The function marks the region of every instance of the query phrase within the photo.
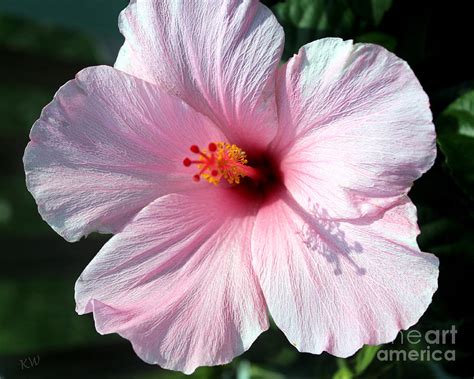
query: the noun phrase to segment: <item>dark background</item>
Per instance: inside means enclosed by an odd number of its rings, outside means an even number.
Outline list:
[[[75,244],[69,244],[51,230],[40,218],[33,199],[26,189],[21,159],[27,142],[30,127],[58,88],[84,67],[100,64],[112,64],[122,40],[117,28],[118,12],[128,4],[125,0],[0,0],[0,348],[0,378],[180,378],[185,376],[145,364],[136,357],[129,343],[115,335],[101,336],[95,332],[91,317],[75,315],[73,289],[76,278],[106,240],[106,236],[93,235]],[[474,95],[472,14],[468,1],[336,0],[288,0],[284,1],[266,1],[286,29],[285,60],[302,45],[317,38],[332,36],[382,44],[407,61],[415,72],[430,98],[438,135],[439,156],[433,169],[416,182],[410,195],[418,208],[421,231],[419,243],[422,250],[436,253],[441,260],[439,288],[428,311],[414,328],[421,331],[449,329],[454,324],[458,331],[455,345],[430,346],[431,349],[456,349],[456,361],[382,362],[375,357],[378,348],[365,348],[353,357],[345,360],[326,355],[316,356],[298,353],[275,327],[261,336],[249,351],[226,366],[198,369],[194,375],[198,378],[334,378],[447,378],[470,377],[474,376],[472,338],[473,333],[472,292],[474,257],[473,210],[474,186]],[[409,345],[399,337],[395,342],[380,349],[424,349],[423,344]]]

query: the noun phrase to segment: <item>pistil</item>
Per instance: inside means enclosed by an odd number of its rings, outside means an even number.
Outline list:
[[[193,160],[187,157],[183,161],[184,166],[189,167],[195,164],[199,170],[193,177],[193,180],[197,182],[202,178],[211,183],[217,185],[223,177],[231,184],[239,184],[242,177],[248,177],[256,181],[261,180],[261,175],[258,170],[248,165],[247,157],[245,152],[235,145],[222,142],[211,142],[206,149],[201,150],[197,145],[193,145],[189,148],[191,152],[198,155],[197,159]]]

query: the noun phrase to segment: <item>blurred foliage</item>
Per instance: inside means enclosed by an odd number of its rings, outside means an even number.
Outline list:
[[[285,46],[284,59],[288,59],[292,55],[297,52],[300,47],[316,39],[333,35],[359,40],[358,35],[364,31],[369,30],[380,23],[385,13],[391,6],[391,0],[357,0],[353,1],[345,0],[285,0],[274,5],[272,9],[285,29],[286,41]],[[374,32],[361,37],[360,41],[378,43],[388,47],[393,47],[394,42],[392,37]]]
[[[361,43],[371,43],[380,45],[386,48],[387,50],[394,51],[396,47],[397,42],[395,37],[389,35],[384,33],[376,32],[368,32],[370,33],[363,34],[357,37],[356,37],[355,41]]]
[[[78,52],[84,44],[78,39],[82,39],[86,36],[94,40],[101,49],[99,50],[103,59],[112,62],[123,39],[119,34],[117,28],[117,14],[128,4],[128,0],[83,0],[79,1],[75,0],[2,0],[0,3],[0,13],[7,15],[19,16],[31,21],[44,25],[46,28],[43,33],[49,33],[47,28],[53,26],[57,27],[66,28],[72,31],[81,32],[84,34],[76,34],[79,43],[71,45],[76,47]],[[26,30],[25,33],[32,34]],[[45,50],[49,49],[46,45]],[[56,48],[56,40],[54,45]],[[71,32],[66,32],[71,35]]]
[[[443,111],[438,120],[438,143],[446,158],[446,163],[455,179],[471,198],[474,199],[474,91],[470,91],[451,104]]]
[[[83,67],[112,62],[123,39],[117,30],[117,17],[127,0],[0,0],[0,97],[1,135],[0,164],[2,171],[0,182],[0,342],[0,377],[69,378],[185,378],[185,375],[146,365],[137,358],[128,342],[116,336],[100,336],[95,332],[92,317],[75,315],[73,289],[77,277],[108,237],[93,235],[77,244],[68,244],[58,236],[41,220],[31,195],[26,191],[21,159],[31,125],[59,87]],[[472,376],[472,345],[473,318],[470,304],[474,261],[473,167],[474,109],[474,79],[471,58],[465,54],[470,44],[466,37],[470,35],[470,12],[464,2],[438,3],[425,1],[411,2],[400,0],[265,0],[286,30],[285,60],[303,45],[321,37],[334,36],[382,45],[409,62],[430,98],[438,135],[439,155],[433,168],[416,182],[410,194],[418,209],[421,233],[418,241],[422,250],[437,253],[441,262],[439,288],[429,309],[415,328],[420,331],[457,325],[456,362],[384,362],[376,358],[379,351],[390,349],[404,350],[421,347],[401,343],[402,333],[394,343],[376,347],[367,346],[346,360],[323,354],[319,356],[298,353],[274,325],[256,341],[249,351],[226,366],[198,369],[192,377],[201,378],[278,379],[283,378],[451,378]],[[21,371],[20,360],[36,355],[41,357],[40,365],[30,370]]]
[[[349,362],[348,360],[340,358],[337,360],[339,368],[337,372],[334,374],[333,379],[350,379],[362,376],[366,370],[370,365],[376,356],[377,353],[381,346],[364,346],[360,351],[356,353],[355,357],[352,362]],[[352,368],[349,364],[352,363]]]
[[[91,39],[82,34],[75,33],[68,30],[60,30],[54,26],[39,26],[36,21],[25,20],[10,16],[2,16],[0,24],[0,48],[7,50],[50,57],[67,61],[88,61],[95,59],[97,52],[91,43]],[[54,44],[49,43],[53,40]]]
[[[7,341],[0,345],[0,354],[11,353],[21,353],[27,351],[40,351],[65,348],[94,341],[98,343],[103,342],[98,334],[93,332],[89,319],[78,317],[74,310],[75,305],[72,293],[73,283],[69,280],[53,277],[40,280],[36,277],[29,280],[25,279],[20,282],[9,280],[0,280],[0,325],[8,325],[8,328],[0,328],[0,341]],[[38,328],[38,320],[43,324]],[[15,312],[7,311],[11,309],[15,309]],[[17,299],[22,299],[20,304]],[[23,317],[17,317],[18,313]]]

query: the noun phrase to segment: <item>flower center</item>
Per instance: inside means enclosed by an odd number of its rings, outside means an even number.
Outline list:
[[[201,149],[196,145],[190,146],[190,151],[198,155],[198,159],[192,160],[186,157],[183,161],[184,166],[188,167],[195,164],[200,171],[192,177],[194,181],[199,182],[201,177],[210,183],[217,185],[223,178],[231,184],[239,184],[242,177],[248,177],[257,181],[260,177],[260,173],[255,169],[247,165],[247,154],[236,145],[222,142],[211,142],[206,149]]]

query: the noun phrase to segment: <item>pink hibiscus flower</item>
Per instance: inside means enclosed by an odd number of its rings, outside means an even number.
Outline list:
[[[41,216],[64,238],[73,242],[94,231],[115,233],[83,272],[75,287],[78,314],[93,312],[99,333],[117,333],[131,341],[137,354],[147,362],[190,373],[198,366],[224,364],[248,349],[260,333],[269,327],[269,315],[299,351],[320,354],[323,350],[340,357],[350,356],[364,344],[380,344],[393,340],[399,330],[414,325],[426,309],[437,286],[438,260],[432,255],[420,252],[417,243],[416,209],[406,195],[413,182],[432,165],[435,155],[435,135],[427,96],[407,64],[380,46],[326,38],[306,45],[283,66],[279,65],[285,35],[269,9],[254,0],[195,1],[133,0],[120,16],[120,28],[126,39],[114,68],[102,66],[85,69],[60,89],[32,129],[24,160],[28,188],[36,199]]]

